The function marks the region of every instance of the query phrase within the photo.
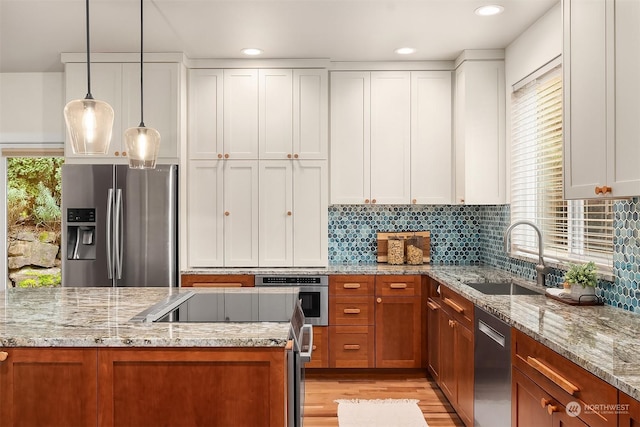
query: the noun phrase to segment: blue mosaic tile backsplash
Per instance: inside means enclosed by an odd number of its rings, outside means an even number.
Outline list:
[[[431,230],[431,259],[433,264],[448,265],[467,265],[480,263],[497,267],[531,280],[535,278],[534,263],[508,258],[503,249],[503,234],[510,221],[509,205],[486,206],[436,205],[331,205],[329,209],[329,262],[335,264],[376,263],[376,231],[408,231]],[[640,199],[635,198],[628,201],[619,201],[614,204],[614,227],[613,282],[603,281],[598,282],[597,294],[608,304],[631,311],[640,311],[640,243],[638,236],[640,225]],[[565,271],[552,269],[546,283],[551,286],[561,286]]]

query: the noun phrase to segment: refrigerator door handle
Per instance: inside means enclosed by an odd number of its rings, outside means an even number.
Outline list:
[[[113,211],[113,189],[109,188],[108,192],[107,203],[107,209],[106,232],[107,236],[106,241],[107,263],[108,275],[108,279],[113,279],[113,264],[112,241],[112,233]]]
[[[116,262],[117,280],[122,279],[122,270],[123,250],[122,246],[123,240],[123,216],[122,193],[122,189],[116,189],[116,210],[115,233]]]

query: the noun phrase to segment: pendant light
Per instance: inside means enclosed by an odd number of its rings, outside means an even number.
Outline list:
[[[108,103],[94,99],[91,93],[90,55],[89,6],[89,0],[86,0],[86,33],[87,55],[87,82],[88,90],[85,98],[71,101],[64,108],[65,121],[71,141],[74,154],[87,155],[106,154],[111,140],[114,117],[114,110]]]
[[[140,0],[140,7],[141,30],[140,45],[140,96],[141,118],[139,126],[127,129],[124,134],[129,158],[129,167],[136,169],[155,169],[160,141],[160,134],[156,129],[144,127],[143,108],[144,103],[143,92],[143,0]]]

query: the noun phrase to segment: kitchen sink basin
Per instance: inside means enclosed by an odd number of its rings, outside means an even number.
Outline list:
[[[512,282],[478,282],[476,283],[467,283],[467,286],[485,294],[492,295],[539,295],[542,293],[524,287]]]

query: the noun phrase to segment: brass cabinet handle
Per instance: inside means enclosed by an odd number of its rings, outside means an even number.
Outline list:
[[[292,216],[292,212],[291,211],[287,211],[287,216]]]
[[[292,154],[287,154],[287,158],[290,159],[292,158]]]
[[[432,310],[436,310],[439,309],[439,306],[433,302],[429,301],[427,303],[428,308]]]
[[[217,155],[218,159],[222,159],[223,157],[223,155],[221,154],[219,154]]]
[[[228,159],[230,157],[229,154],[225,154],[224,157],[226,159]]]
[[[372,204],[376,204],[377,203],[376,199],[372,199],[371,202]]]
[[[465,203],[465,199],[463,198],[459,199],[460,201],[460,203]]]
[[[120,152],[119,151],[115,151],[114,154],[116,156],[120,156]]]
[[[294,158],[297,159],[299,158],[299,155],[298,154],[294,154]]]
[[[527,355],[526,363],[531,367],[550,380],[565,391],[571,395],[574,395],[581,390],[568,380],[563,377],[552,369],[536,359],[536,358]]]
[[[448,305],[450,307],[455,311],[460,314],[464,313],[464,308],[459,305],[450,299],[445,297],[444,299],[444,303]]]
[[[318,348],[317,347],[316,345],[313,345],[312,348],[314,351]]]
[[[123,151],[122,154],[123,157],[126,157],[127,156],[127,152],[125,151]]]
[[[382,303],[382,298],[378,297],[376,301],[378,302],[376,303]]]
[[[8,357],[8,352],[6,352],[2,351],[1,353],[0,351],[0,362],[1,362],[5,361]]]
[[[612,192],[612,188],[608,186],[597,187],[596,185],[595,190],[595,194],[605,194],[610,193]]]
[[[344,289],[359,289],[361,286],[361,284],[359,283],[344,283],[343,286]]]
[[[354,344],[346,344],[343,346],[344,350],[358,350],[360,349],[360,345]]]
[[[558,407],[554,405],[548,405],[547,407],[547,411],[549,415],[552,415],[553,413],[558,411]]]
[[[540,402],[542,408],[544,408],[551,403],[551,400],[543,397]]]
[[[417,204],[417,199],[413,198],[415,199],[412,199],[412,204]]]
[[[370,202],[369,199],[365,199],[364,203],[367,204]]]
[[[230,212],[229,211],[225,211],[224,214],[225,216],[229,216],[230,214]]]
[[[343,311],[344,314],[360,314],[361,310],[358,308],[345,308]]]
[[[391,283],[390,286],[391,289],[405,289],[407,288],[407,284],[405,283]]]

